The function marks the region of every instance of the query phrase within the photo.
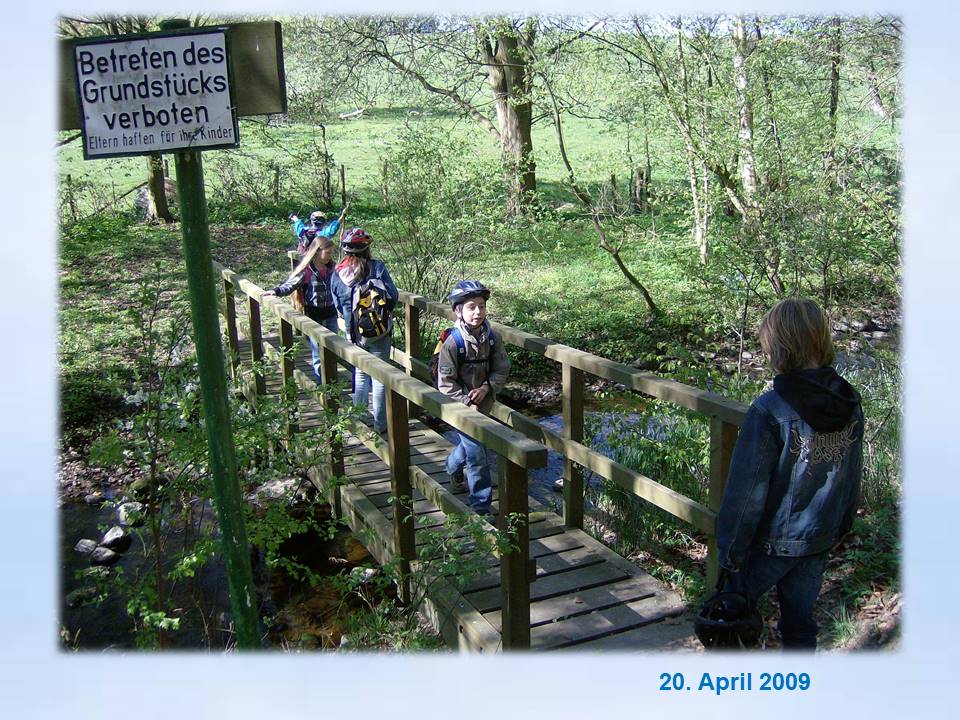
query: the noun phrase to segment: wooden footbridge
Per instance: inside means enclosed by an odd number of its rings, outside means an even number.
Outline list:
[[[421,313],[453,318],[447,306],[401,291],[403,349],[393,347],[391,363],[383,362],[312,321],[284,301],[263,296],[264,288],[215,263],[222,282],[222,308],[231,368],[252,403],[261,395],[299,387],[300,417],[286,429],[291,434],[315,424],[321,403],[330,411],[349,396],[318,393],[307,343],[296,338],[296,331],[321,345],[323,384],[344,380],[355,366],[385,384],[389,432],[384,439],[357,421],[344,441],[331,436],[328,455],[309,474],[354,532],[360,532],[371,553],[382,564],[399,557],[402,572],[410,572],[427,531],[443,525],[449,513],[470,513],[464,492],[451,487],[443,466],[451,444],[419,419],[426,413],[477,439],[497,455],[494,498],[496,520],[513,547],[489,558],[489,571],[462,589],[442,576],[432,582],[425,614],[451,647],[480,652],[520,649],[645,650],[697,648],[685,605],[678,595],[635,564],[614,553],[584,531],[583,468],[592,471],[694,526],[709,538],[708,582],[716,575],[715,520],[735,439],[746,410],[742,404],[496,323],[490,323],[505,342],[562,364],[564,430],[557,434],[498,401],[490,418],[443,395],[429,384],[429,367],[418,359]],[[711,418],[709,508],[626,467],[583,444],[585,372],[622,384],[627,388],[688,408]],[[564,457],[563,516],[559,516],[528,495],[528,470],[546,467],[548,447]],[[346,476],[345,486],[330,480]]]

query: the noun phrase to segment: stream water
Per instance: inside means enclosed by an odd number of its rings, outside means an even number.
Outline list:
[[[114,508],[71,502],[61,505],[61,625],[64,644],[72,648],[98,650],[137,648],[138,643],[133,621],[127,611],[129,583],[153,561],[153,550],[147,532],[133,533],[133,544],[108,571],[107,578],[101,582],[102,592],[96,593],[98,584],[93,575],[106,571],[90,565],[89,556],[74,549],[80,538],[99,539],[107,528],[117,524],[117,514]],[[273,617],[265,643],[274,647],[334,647],[339,644],[342,629],[337,621],[337,611],[351,603],[331,580],[334,575],[372,560],[364,547],[344,529],[331,540],[309,533],[294,536],[281,547],[285,556],[301,562],[322,577],[318,587],[310,589],[281,570],[267,570],[263,562],[254,562],[254,573],[263,612]],[[231,611],[227,578],[222,560],[215,556],[198,568],[196,574],[169,587],[168,616],[179,618],[179,628],[166,634],[167,647],[222,650],[232,644]],[[166,561],[182,548],[184,535],[172,524],[164,527]],[[205,532],[217,535],[211,508],[205,508]]]

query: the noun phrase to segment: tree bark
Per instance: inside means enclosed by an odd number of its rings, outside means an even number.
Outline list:
[[[536,191],[536,166],[533,158],[531,85],[532,77],[528,60],[522,48],[519,33],[524,33],[527,46],[532,46],[536,30],[536,23],[529,19],[522,30],[511,25],[493,28],[493,32],[480,36],[480,44],[487,70],[489,83],[494,95],[504,173],[508,188],[507,215],[511,217],[518,215],[528,208]]]
[[[774,243],[769,243],[762,229],[761,207],[757,198],[757,179],[753,145],[754,134],[752,101],[750,95],[750,82],[747,60],[752,50],[747,37],[744,16],[738,15],[733,32],[734,49],[733,56],[734,80],[738,110],[738,152],[740,164],[740,175],[743,199],[742,230],[745,241],[756,246],[763,256],[764,271],[777,297],[784,295],[784,286],[779,274],[781,261],[780,248]]]
[[[165,181],[162,158],[160,153],[152,153],[146,156],[147,169],[148,203],[146,217],[147,221],[161,221],[165,223],[173,222],[166,193]]]
[[[873,113],[881,117],[889,118],[890,114],[884,105],[879,90],[879,86],[876,73],[875,65],[872,60],[867,60],[866,73],[868,85],[869,104]]]
[[[841,59],[840,52],[841,21],[839,17],[831,18],[831,32],[829,49],[830,59],[829,106],[828,114],[829,128],[828,149],[827,154],[828,160],[832,163],[835,156],[835,152],[837,128],[837,113],[839,101],[840,66]]]

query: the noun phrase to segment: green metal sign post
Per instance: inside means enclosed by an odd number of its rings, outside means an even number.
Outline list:
[[[224,359],[217,310],[216,286],[212,267],[201,154],[199,148],[235,147],[239,145],[238,116],[287,112],[280,25],[276,22],[240,23],[191,30],[187,20],[173,19],[160,23],[161,33],[76,40],[61,45],[61,129],[82,128],[85,159],[170,152],[175,154],[185,260],[209,457],[208,463],[221,534],[221,547],[227,573],[238,648],[260,648],[261,638],[233,437]],[[238,73],[247,81],[235,87],[230,76]],[[130,103],[127,95],[134,90],[140,99]]]
[[[232,431],[210,249],[207,212],[201,155],[200,151],[182,150],[175,152],[175,166],[179,192],[184,253],[206,431],[208,440],[208,460],[221,534],[221,546],[227,574],[238,647],[248,649],[260,647],[257,610]],[[187,21],[171,20],[161,23],[161,30],[174,30],[190,26]]]
[[[175,153],[175,166],[179,190],[183,243],[205,421],[209,450],[209,464],[221,533],[222,550],[228,578],[238,646],[242,648],[260,647],[257,611],[232,432],[224,363],[210,250],[201,155],[199,151],[180,151]]]

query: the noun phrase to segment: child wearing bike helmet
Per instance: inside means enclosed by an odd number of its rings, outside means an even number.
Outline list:
[[[275,296],[284,297],[299,289],[303,291],[304,314],[334,333],[338,332],[337,317],[331,287],[334,274],[333,253],[333,245],[329,238],[316,235],[311,231],[305,232],[305,237],[310,236],[311,244],[301,261],[284,282],[272,289],[265,292],[264,296]],[[310,338],[312,364],[316,377],[321,379],[321,354],[317,343]]]
[[[339,315],[343,318],[347,337],[351,341],[382,360],[389,361],[392,344],[392,311],[399,298],[399,293],[383,261],[371,257],[370,246],[373,240],[363,229],[354,227],[345,232],[341,239],[341,248],[344,254],[343,260],[336,267],[332,284],[333,301]],[[367,407],[372,384],[373,399],[372,408],[374,430],[382,434],[387,429],[386,418],[385,387],[379,382],[356,367],[353,400],[354,407]],[[359,305],[372,302],[381,311],[376,331],[371,331],[369,325],[357,321],[370,317],[372,313],[358,314]],[[372,309],[369,305],[363,310],[368,311]]]
[[[776,304],[763,319],[759,331],[760,344],[776,374],[772,388],[753,402],[741,428],[731,461],[729,476],[716,526],[720,566],[733,573],[727,588],[745,594],[751,604],[776,585],[781,615],[779,626],[784,648],[816,649],[818,627],[813,615],[829,551],[850,530],[857,505],[862,463],[864,422],[859,393],[832,368],[834,353],[829,326],[823,311],[811,300],[791,297]]]
[[[304,253],[309,249],[313,237],[319,237],[331,240],[342,224],[349,207],[349,201],[341,211],[338,217],[328,222],[323,212],[318,210],[311,213],[309,217],[309,224],[305,224],[296,214],[290,214],[289,219],[292,231],[298,240],[297,252]]]
[[[440,349],[437,368],[437,382],[439,390],[449,397],[486,413],[491,410],[497,392],[502,390],[509,373],[509,361],[505,349],[488,324],[486,303],[490,296],[490,290],[477,280],[465,280],[458,283],[448,298],[457,318],[453,329],[445,339]],[[463,486],[465,481],[469,491],[468,500],[472,509],[481,515],[491,514],[492,482],[485,447],[467,434],[458,431],[458,442],[446,460],[446,470],[455,488]]]

